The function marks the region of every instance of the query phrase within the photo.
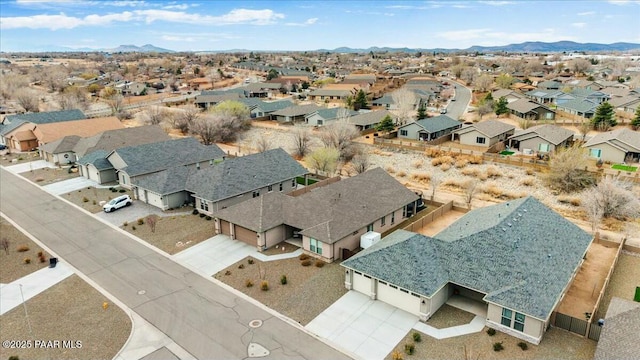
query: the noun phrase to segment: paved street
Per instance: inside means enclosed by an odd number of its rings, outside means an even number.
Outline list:
[[[260,307],[224,289],[210,280],[200,276],[119,231],[72,206],[8,171],[1,169],[0,210],[10,218],[45,244],[67,262],[86,275],[197,358],[204,359],[239,359],[254,355],[268,354],[264,359],[348,359],[345,355]]]
[[[452,82],[453,86],[455,86],[455,101],[451,101],[447,107],[447,115],[453,119],[459,119],[465,112],[470,102],[471,98],[471,90],[455,82]]]

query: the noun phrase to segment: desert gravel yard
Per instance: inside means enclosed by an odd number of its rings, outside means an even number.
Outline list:
[[[401,352],[405,359],[418,359],[422,360],[433,359],[480,359],[484,360],[501,359],[509,360],[526,359],[583,360],[592,360],[596,346],[596,342],[557,328],[552,328],[546,332],[540,345],[527,344],[528,348],[525,352],[517,345],[521,340],[497,331],[494,336],[490,336],[486,333],[487,327],[483,331],[478,333],[445,339],[438,340],[421,333],[421,342],[415,344],[415,353],[411,356],[404,354],[404,344],[414,341],[411,339],[412,331],[402,340],[394,350]],[[504,350],[496,352],[492,349],[495,342],[502,342]],[[393,350],[385,359],[392,359]]]
[[[468,324],[476,315],[466,311],[445,304],[436,311],[436,313],[425,323],[438,329],[443,329],[449,327],[451,327]]]
[[[0,283],[7,284],[49,265],[48,260],[50,256],[37,245],[10,223],[3,218],[0,218],[0,240],[7,240],[8,244],[8,249],[0,248]],[[38,255],[41,251],[45,261],[41,262]],[[29,249],[26,251],[18,251],[18,248]],[[28,264],[24,262],[27,257],[30,261]]]
[[[628,300],[633,300],[635,292],[635,288],[640,285],[640,254],[626,251],[623,250],[618,260],[616,267],[594,318],[599,319],[604,317],[612,297],[617,297]]]
[[[69,179],[78,177],[79,176],[77,172],[68,173],[68,169],[64,168],[43,168],[25,172],[18,174],[36,183],[40,185],[44,185]]]
[[[35,340],[44,341],[60,340],[59,348],[0,349],[0,359],[6,359],[14,355],[22,359],[112,359],[122,347],[128,338],[131,331],[131,322],[127,314],[112,303],[105,311],[103,304],[107,299],[75,274],[26,302],[32,331],[30,335],[24,309],[21,305],[0,316],[0,339],[5,340],[29,340],[33,345]],[[62,348],[63,341],[81,342],[81,348]]]
[[[59,196],[75,204],[92,213],[98,213],[104,210],[99,201],[108,201],[116,197],[127,194],[133,197],[132,192],[129,190],[122,192],[117,191],[113,192],[107,188],[88,187],[83,189],[78,190],[65,194]],[[116,189],[121,190],[117,186]]]
[[[302,266],[299,258],[265,262],[259,261],[251,257],[247,257],[214,275],[215,278],[246,294],[273,309],[304,325],[308,323],[348,291],[344,286],[344,275],[343,268],[337,263],[325,264],[322,268],[316,267],[313,261],[310,266]],[[261,278],[268,282],[269,290],[265,291],[261,290]],[[282,285],[280,280],[282,275],[286,275],[287,285]],[[254,286],[246,287],[247,281],[251,281]],[[249,258],[255,263],[249,265]],[[230,275],[225,275],[228,271]]]
[[[152,232],[150,226],[144,217],[141,224],[137,220],[120,227],[161,250],[169,254],[174,254],[198,243],[215,236],[215,230],[214,221],[209,221],[196,215],[186,214],[158,217],[155,232]]]

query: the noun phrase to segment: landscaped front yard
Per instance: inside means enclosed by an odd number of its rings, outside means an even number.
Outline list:
[[[133,197],[131,190],[126,190],[122,192],[119,191],[122,188],[116,187],[118,191],[114,192],[106,188],[88,187],[65,194],[60,196],[92,213],[98,213],[104,210],[100,204],[101,200],[106,202],[116,197],[127,194]]]
[[[79,176],[77,172],[73,172],[69,173],[68,168],[44,168],[40,169],[36,169],[31,171],[20,173],[20,175],[40,185],[44,185],[56,182],[78,177]]]
[[[24,234],[3,218],[0,218],[0,242],[7,241],[7,246],[6,252],[4,246],[0,246],[0,283],[7,284],[49,265],[48,260],[50,256]],[[37,254],[42,254],[43,262]]]
[[[269,307],[297,321],[303,325],[307,324],[347,292],[344,286],[344,269],[336,262],[319,267],[315,266],[315,261],[311,261],[310,266],[301,266],[302,261],[298,258],[266,262],[259,261],[251,257],[247,257],[214,275],[215,278],[259,301]],[[264,291],[261,287],[262,280],[268,283],[268,290]],[[282,275],[286,276],[286,285],[281,284]],[[246,287],[249,281],[252,286]]]

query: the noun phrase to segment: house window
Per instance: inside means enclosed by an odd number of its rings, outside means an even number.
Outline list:
[[[514,329],[523,332],[524,330],[525,315],[517,312],[515,314],[514,325]]]
[[[291,186],[293,188],[297,187],[296,186],[296,179],[294,179],[296,178],[292,179]]]
[[[208,204],[209,203],[205,200],[201,200],[200,203],[200,209],[204,210],[202,211],[207,211],[207,213],[209,209]]]
[[[390,224],[394,224],[395,220],[395,212],[393,212],[392,211],[391,216]]]
[[[280,183],[279,186],[279,191],[282,192],[283,190],[283,183]]]
[[[386,218],[386,216],[383,216],[380,220],[380,226],[382,226],[380,227],[385,226]]]
[[[370,223],[367,227],[367,228],[368,233],[369,231],[373,231],[374,229],[374,227],[373,222],[371,225]]]
[[[539,145],[539,149],[537,149],[541,152],[549,152],[550,150],[550,145],[545,143],[540,143]]]
[[[600,158],[601,156],[601,149],[591,149],[589,150],[589,154],[591,157]]]
[[[196,169],[198,169],[199,171],[200,167],[200,163],[197,163],[196,165]]]
[[[313,238],[310,238],[310,251],[317,254],[322,255],[322,243],[317,240]]]
[[[408,130],[400,130],[400,135],[403,136],[408,136]]]
[[[267,190],[269,191],[267,192],[272,192],[273,190],[273,185],[269,185]]]
[[[252,193],[253,198],[261,196],[260,195],[260,194],[259,190],[253,191],[253,195]]]
[[[477,137],[476,139],[476,143],[481,144],[485,144],[486,142],[486,138],[484,137]]]
[[[502,314],[501,324],[508,327],[511,327],[511,325],[512,311],[508,309],[504,308],[503,307]]]
[[[323,124],[323,120],[317,120],[317,124],[318,126],[322,126]]]

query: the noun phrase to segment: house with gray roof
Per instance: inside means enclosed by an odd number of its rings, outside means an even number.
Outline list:
[[[398,138],[427,141],[431,141],[450,134],[455,130],[461,128],[462,123],[445,115],[439,115],[439,116],[423,119],[403,125],[398,128]]]
[[[393,119],[395,116],[387,110],[377,110],[373,111],[367,110],[360,110],[358,114],[350,117],[349,122],[357,127],[359,131],[375,128],[386,116],[390,116]]]
[[[636,162],[640,162],[640,132],[631,130],[627,128],[621,128],[614,130],[597,134],[586,142],[583,147],[588,149],[590,158],[591,157],[615,163]]]
[[[7,135],[15,130],[19,127],[25,124],[41,125],[46,124],[50,124],[69,121],[73,121],[86,119],[86,115],[81,111],[77,109],[70,110],[66,110],[34,113],[14,114],[6,116],[0,125],[0,144],[9,146],[10,142]],[[37,142],[36,145],[31,147],[37,147]]]
[[[306,116],[322,108],[314,104],[307,104],[303,105],[296,105],[279,110],[275,111],[270,114],[271,120],[275,120],[281,123],[290,123],[303,122]]]
[[[546,90],[536,89],[525,93],[524,95],[528,98],[536,102],[541,104],[545,104],[556,103],[556,97],[566,94],[561,91],[557,90]]]
[[[345,285],[348,289],[358,291],[376,300],[390,304],[417,316],[425,322],[453,295],[484,304],[487,309],[485,325],[534,344],[539,344],[549,324],[551,316],[570,286],[583,261],[584,257],[593,237],[531,196],[499,204],[473,210],[436,235],[431,237],[402,230],[398,230],[340,264],[346,269]]]
[[[396,224],[413,215],[420,204],[420,197],[400,183],[380,168],[375,168],[359,175],[328,184],[300,194],[273,191],[248,200],[213,213],[216,226],[216,232],[228,235],[235,239],[257,246],[260,251],[293,237],[301,237],[303,249],[310,255],[328,262],[343,259],[343,252],[358,249],[360,245],[360,236],[369,231],[383,232]]]
[[[537,86],[539,89],[546,90],[558,90],[562,88],[563,84],[560,82],[552,80],[546,80],[548,81],[543,81],[538,83]]]
[[[162,171],[172,167],[183,166],[197,169],[212,166],[215,161],[222,161],[225,157],[225,153],[216,145],[203,145],[193,137],[174,139],[165,141],[148,143],[134,146],[123,147],[113,150],[106,158],[115,170],[119,184],[124,188],[132,189],[132,181],[137,177]],[[134,189],[134,196],[138,196]]]
[[[342,89],[317,89],[309,92],[307,95],[310,100],[319,101],[325,101],[329,102],[334,101],[344,101],[347,97],[351,96],[355,96],[356,91],[352,90]]]
[[[613,297],[608,307],[594,356],[594,360],[608,360],[612,359],[621,360],[636,360],[640,351],[640,345],[637,328],[640,323],[640,302],[632,301],[616,297]]]
[[[337,120],[341,117],[350,117],[358,115],[358,112],[348,109],[340,107],[333,108],[321,108],[305,116],[305,123],[309,125],[318,126],[322,126],[327,125],[332,122]]]
[[[279,101],[272,101],[270,102],[260,101],[250,106],[249,106],[251,118],[257,118],[268,117],[272,113],[276,111],[284,109],[295,105],[291,100],[281,100]]]
[[[545,124],[534,126],[524,130],[516,131],[515,134],[508,138],[509,146],[511,149],[515,149],[526,154],[532,154],[533,152],[544,153],[554,152],[556,149],[570,146],[573,142],[575,133],[572,131],[558,126]]]
[[[484,121],[464,126],[452,133],[452,140],[458,140],[460,144],[477,146],[490,148],[490,147],[499,142],[504,141],[515,132],[515,126],[501,122],[497,120],[486,120]]]
[[[510,113],[518,117],[523,119],[536,120],[555,120],[555,112],[546,106],[533,101],[528,99],[519,99],[514,101],[507,104],[507,108],[509,109]]]
[[[236,92],[226,92],[221,94],[201,94],[196,96],[194,100],[194,104],[198,107],[203,109],[207,109],[225,101],[237,101],[244,98],[244,94]]]
[[[524,95],[521,94],[510,89],[500,89],[493,91],[491,94],[493,99],[499,99],[503,96],[507,101],[509,103],[519,100],[524,98]]]
[[[576,115],[584,118],[589,119],[593,117],[599,105],[597,102],[583,98],[576,98],[578,99],[568,101],[557,105],[557,110],[565,112],[572,115]]]

